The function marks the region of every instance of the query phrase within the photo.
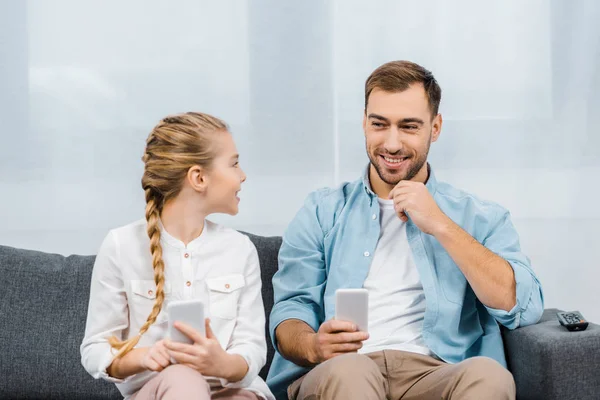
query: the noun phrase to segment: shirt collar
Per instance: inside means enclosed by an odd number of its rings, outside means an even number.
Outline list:
[[[206,240],[209,235],[209,224],[207,220],[204,221],[204,227],[200,235],[187,244],[187,246],[180,240],[171,235],[164,227],[161,221],[159,219],[159,223],[161,235],[161,242],[165,243],[175,248],[180,249],[186,249],[190,251],[193,251],[199,248]]]

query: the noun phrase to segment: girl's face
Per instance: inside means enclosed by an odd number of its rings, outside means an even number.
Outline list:
[[[238,213],[238,205],[240,200],[237,195],[241,188],[241,184],[246,180],[246,176],[239,164],[239,155],[231,134],[226,132],[215,137],[216,155],[209,170],[205,172],[207,183],[204,199],[208,213],[223,213],[234,215]]]

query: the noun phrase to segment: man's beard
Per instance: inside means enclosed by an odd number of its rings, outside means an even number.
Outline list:
[[[409,158],[410,166],[404,177],[388,176],[385,175],[385,167],[380,165],[381,160],[378,153],[374,156],[369,153],[368,152],[370,161],[382,181],[389,185],[396,185],[403,180],[410,180],[414,178],[422,168],[427,161],[428,154],[431,142],[432,141],[428,140],[427,148],[421,155],[417,155],[417,158],[413,160]],[[401,151],[400,153],[393,154],[386,153],[387,155],[404,157],[409,155]]]

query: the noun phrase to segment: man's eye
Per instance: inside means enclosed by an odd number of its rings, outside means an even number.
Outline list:
[[[376,122],[372,122],[372,126],[379,128],[383,127],[385,125],[382,123]]]

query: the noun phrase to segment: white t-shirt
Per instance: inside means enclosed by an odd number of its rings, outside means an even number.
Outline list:
[[[142,337],[137,347],[148,347],[166,337],[168,325],[167,304],[173,300],[202,299],[208,307],[207,317],[211,318],[211,327],[222,347],[230,354],[239,354],[247,361],[249,368],[245,377],[239,382],[228,382],[220,378],[214,383],[227,387],[248,389],[267,399],[273,399],[271,392],[258,374],[266,362],[265,313],[262,300],[259,260],[255,247],[247,237],[234,230],[206,221],[202,235],[185,245],[161,227],[161,242],[165,267],[165,300],[156,321]],[[148,371],[123,379],[115,379],[107,374],[106,369],[112,362],[114,353],[107,340],[112,335],[125,339],[137,334],[149,315],[155,301],[156,287],[154,281],[149,239],[146,232],[146,220],[141,220],[109,232],[97,254],[92,275],[91,290],[85,336],[80,348],[83,367],[95,378],[101,378],[115,383],[124,397],[128,398],[158,373]]]
[[[378,199],[380,207],[380,215],[381,233],[364,287],[369,291],[369,339],[363,343],[359,353],[368,353],[384,350],[400,350],[414,352],[427,355],[434,355],[426,346],[422,337],[422,328],[426,304],[424,292],[408,241],[406,231],[406,224],[396,214],[393,207],[393,200]]]

